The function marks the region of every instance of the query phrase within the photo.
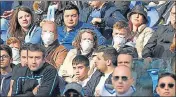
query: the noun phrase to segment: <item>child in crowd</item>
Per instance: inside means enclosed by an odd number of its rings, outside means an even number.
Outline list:
[[[89,60],[86,56],[82,55],[78,55],[73,59],[72,64],[73,68],[73,72],[74,76],[73,74],[73,80],[71,81],[76,82],[77,82],[77,83],[82,85],[83,88],[87,83],[89,80],[88,74],[89,68]]]

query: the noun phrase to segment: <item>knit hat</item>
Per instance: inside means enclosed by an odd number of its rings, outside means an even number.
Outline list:
[[[134,13],[138,13],[143,15],[147,22],[148,22],[147,13],[147,9],[142,5],[136,5],[127,15],[128,20],[129,20],[131,15]]]

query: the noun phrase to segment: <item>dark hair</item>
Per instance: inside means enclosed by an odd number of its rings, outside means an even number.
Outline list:
[[[0,45],[0,50],[3,50],[7,52],[11,59],[12,57],[12,49],[7,45],[4,44]]]
[[[10,21],[9,28],[9,32],[7,33],[9,33],[11,37],[15,37],[19,39],[21,42],[25,39],[25,35],[26,35],[22,28],[21,27],[18,21],[18,13],[19,11],[23,11],[29,13],[31,16],[31,20],[32,18],[31,23],[32,25],[33,21],[33,15],[31,10],[30,9],[30,8],[24,6],[20,6],[16,9],[15,10]],[[30,26],[29,27],[30,29]]]
[[[24,50],[28,50],[30,44],[33,44],[31,43],[26,43],[22,45],[20,49],[20,52],[19,52],[21,55],[21,51]]]
[[[78,55],[73,59],[72,64],[72,65],[77,64],[75,65],[81,64],[79,63],[86,65],[84,66],[89,67],[89,60],[86,56],[82,55]]]
[[[164,72],[166,73],[161,73],[159,76],[158,81],[158,83],[160,79],[164,77],[170,76],[172,78],[176,81],[176,75],[168,72]]]
[[[127,54],[132,56],[132,58],[138,58],[138,54],[136,48],[128,47],[123,47],[122,49],[121,47],[118,53],[118,55],[123,54]]]
[[[102,45],[104,46],[99,46],[97,50],[96,49],[96,53],[104,52],[103,53],[103,57],[105,60],[109,60],[107,59],[111,60],[113,65],[116,66],[117,66],[117,56],[118,54],[115,48],[111,47],[112,46]]]
[[[43,59],[45,56],[45,47],[44,49],[43,45],[37,44],[31,44],[28,46],[28,50],[31,51],[38,51],[43,53]]]
[[[65,93],[65,97],[71,97],[70,93],[74,93],[73,97],[81,97],[83,96],[76,91],[77,90],[71,89],[66,92]]]
[[[63,11],[64,13],[66,9],[67,10],[70,10],[75,9],[77,12],[79,16],[79,10],[77,6],[71,3],[68,3],[65,7]]]

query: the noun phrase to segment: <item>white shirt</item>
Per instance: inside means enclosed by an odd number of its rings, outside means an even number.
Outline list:
[[[111,73],[108,74],[105,74],[105,76],[101,76],[100,80],[96,88],[95,89],[94,95],[96,95],[96,91],[99,91],[100,95],[102,91],[106,80],[109,76]]]
[[[89,76],[88,78],[82,81],[78,81],[77,83],[81,85],[83,87],[85,87],[90,78]]]

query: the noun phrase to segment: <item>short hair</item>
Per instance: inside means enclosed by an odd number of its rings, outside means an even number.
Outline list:
[[[75,9],[77,12],[79,16],[79,10],[77,6],[71,3],[68,3],[65,7],[63,11],[64,13],[66,9],[67,10],[70,10]]]
[[[7,45],[4,44],[0,45],[0,50],[3,50],[7,52],[11,59],[12,57],[12,49]]]
[[[74,65],[83,64],[87,67],[89,67],[89,60],[86,56],[82,55],[77,55],[72,61],[72,65],[76,64]]]
[[[124,29],[122,28],[126,29],[130,29],[128,27],[128,23],[124,21],[117,21],[113,26],[113,28],[120,29]]]
[[[28,50],[30,44],[33,44],[31,43],[26,43],[22,45],[20,49],[20,52],[19,52],[21,55],[21,51],[24,50]]]
[[[43,45],[37,44],[30,44],[28,48],[29,51],[38,51],[43,53],[43,59],[45,56],[45,47],[44,49]]]
[[[54,25],[56,34],[57,34],[57,27],[55,22],[48,20],[44,20],[40,23],[40,27],[43,28],[43,25],[47,23],[48,24],[53,24]]]
[[[164,72],[166,73],[161,73],[159,76],[158,81],[158,83],[160,79],[164,77],[167,77],[168,76],[172,78],[176,81],[176,75],[168,72]]]
[[[6,44],[9,45],[13,43],[17,43],[20,44],[20,40],[15,37],[11,37],[7,39]]]
[[[96,49],[98,45],[98,42],[96,34],[90,27],[90,29],[88,28],[82,28],[84,29],[80,29],[78,32],[78,34],[75,38],[73,44],[73,46],[79,50],[80,48],[81,50],[81,45],[80,44],[82,36],[82,34],[87,33],[91,34],[93,36],[93,40],[94,44],[93,48]]]
[[[138,58],[138,54],[136,48],[128,47],[123,47],[122,49],[121,47],[118,53],[118,55],[123,54],[127,54],[132,56],[132,58]]]
[[[100,45],[96,51],[96,53],[104,52],[103,53],[103,57],[105,60],[109,60],[107,59],[111,60],[113,65],[116,66],[117,66],[117,57],[118,53],[117,53],[116,49],[110,46],[104,45],[101,46]]]

